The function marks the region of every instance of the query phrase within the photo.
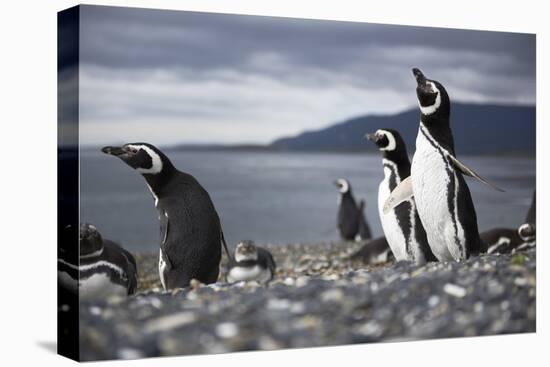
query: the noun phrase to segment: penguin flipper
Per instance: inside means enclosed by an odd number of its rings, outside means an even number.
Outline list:
[[[457,169],[458,169],[464,174],[470,177],[472,177],[476,179],[482,183],[495,190],[500,192],[504,192],[504,190],[489,182],[474,171],[473,170],[469,168],[452,155],[449,155],[450,158]]]
[[[169,219],[167,214],[164,210],[163,213],[160,217],[160,227],[161,245],[165,244],[168,238],[169,226]]]
[[[383,213],[385,214],[389,213],[389,211],[405,201],[406,201],[413,197],[412,182],[411,176],[409,176],[401,182],[391,193],[389,197],[386,200],[383,207]]]

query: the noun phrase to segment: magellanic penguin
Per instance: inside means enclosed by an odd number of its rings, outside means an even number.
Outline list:
[[[227,275],[227,281],[231,283],[242,281],[256,281],[262,284],[266,284],[272,280],[275,274],[276,266],[275,262],[270,252],[263,248],[256,246],[253,241],[246,240],[240,242],[235,249],[234,260],[230,262],[229,269]]]
[[[151,144],[145,143],[132,143],[117,147],[102,147],[104,153],[118,157],[144,177],[154,199],[154,203],[159,215],[160,228],[159,275],[164,290],[187,287],[193,278],[205,284],[216,282],[218,277],[222,242],[227,251],[218,215],[208,193],[192,175],[177,170],[165,154]]]
[[[337,226],[342,239],[351,241],[355,239],[359,229],[359,224],[358,207],[352,192],[351,186],[348,180],[340,178],[333,183],[338,187],[339,193],[339,204],[337,218]]]
[[[485,180],[458,160],[455,155],[454,143],[450,125],[450,99],[444,87],[439,82],[427,79],[419,69],[414,67],[413,71],[417,84],[416,91],[421,113],[421,119],[416,142],[416,151],[413,158],[410,178],[403,181],[391,194],[384,207],[384,212],[388,212],[393,207],[414,195],[418,213],[427,235],[429,245],[436,257],[442,261],[452,260],[459,261],[487,250],[479,236],[476,213],[468,186],[463,178],[463,174],[473,177],[497,190],[502,191]]]
[[[410,175],[411,164],[408,156],[405,142],[397,131],[392,129],[379,129],[375,133],[367,134],[367,138],[375,143],[383,155],[383,164],[384,178],[379,186],[378,197],[378,203],[379,215],[386,239],[397,261],[407,260],[420,264],[437,260],[429,247],[425,232],[417,212],[413,197],[385,214],[383,210],[384,204],[394,189]]]
[[[80,227],[79,243],[80,247],[79,264],[71,264],[59,259],[60,271],[64,272],[78,284],[78,290],[79,298],[85,300],[91,300],[104,299],[111,296],[123,296],[135,294],[137,286],[137,266],[133,255],[114,242],[103,238],[94,225],[82,223]]]
[[[350,256],[350,260],[355,261],[360,261],[365,264],[370,265],[375,265],[389,262],[396,260],[385,237],[378,237],[380,238],[373,239],[369,241],[364,245],[356,252]]]
[[[371,231],[365,216],[365,200],[360,200],[358,209],[359,213],[358,214],[359,218],[357,238],[356,239],[360,241],[370,240],[372,236],[371,235]]]
[[[520,237],[517,230],[509,228],[496,228],[480,233],[480,237],[482,241],[487,245],[487,254],[493,254],[497,253],[501,254],[510,253],[524,242]]]

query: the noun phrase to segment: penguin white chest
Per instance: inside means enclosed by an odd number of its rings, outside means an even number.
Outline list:
[[[416,142],[416,149],[411,168],[411,175],[414,198],[419,216],[425,229],[429,245],[435,256],[441,261],[454,260],[455,256],[460,257],[455,246],[456,230],[453,223],[456,223],[456,213],[449,210],[449,200],[456,200],[456,192],[449,193],[454,197],[449,197],[448,187],[451,179],[445,159],[434,142],[430,141],[420,130]],[[454,176],[454,169],[450,172]]]
[[[127,288],[121,285],[115,283],[110,280],[107,274],[103,273],[97,273],[85,279],[81,279],[79,283],[79,293],[80,299],[87,300],[105,299],[111,296],[126,296],[128,292]]]
[[[250,267],[236,266],[230,269],[227,278],[228,282],[248,281],[252,281],[254,280],[260,283],[265,283],[269,281],[271,277],[270,270],[261,268],[258,264],[254,266]]]
[[[385,179],[379,184],[378,203],[379,214],[385,237],[397,261],[406,260],[408,259],[406,248],[406,240],[403,231],[400,227],[396,215],[395,210],[391,210],[389,213],[385,214],[383,212],[384,203],[390,195],[389,176],[389,172],[385,172],[390,168],[384,168],[385,174]]]

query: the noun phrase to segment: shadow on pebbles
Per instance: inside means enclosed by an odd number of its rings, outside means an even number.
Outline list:
[[[431,263],[420,266],[402,262],[372,267],[348,261],[349,255],[359,248],[359,243],[325,243],[304,245],[265,245],[272,251],[278,267],[276,278],[266,288],[254,282],[226,284],[221,277],[219,283],[165,292],[160,287],[156,255],[137,255],[141,286],[135,296],[80,304],[80,352],[82,360],[114,359],[130,359],[154,356],[163,356],[333,345],[343,344],[531,332],[535,332],[536,255],[535,250],[513,255],[485,255],[462,262]],[[220,272],[225,273],[225,261]]]

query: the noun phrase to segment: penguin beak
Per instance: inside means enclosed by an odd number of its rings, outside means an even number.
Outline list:
[[[340,185],[338,181],[336,180],[334,182],[333,180],[333,184],[337,187],[340,187]]]
[[[412,72],[416,79],[418,85],[424,85],[426,82],[426,78],[419,68],[414,68],[413,67]]]
[[[101,149],[102,152],[109,155],[117,156],[117,157],[127,153],[122,147],[120,147],[106,146]]]
[[[369,133],[365,135],[366,138],[371,141],[375,143],[378,141],[378,136],[374,133]]]

